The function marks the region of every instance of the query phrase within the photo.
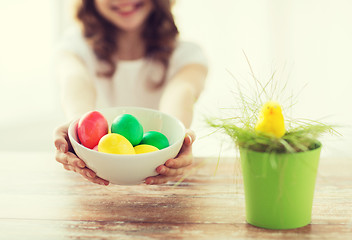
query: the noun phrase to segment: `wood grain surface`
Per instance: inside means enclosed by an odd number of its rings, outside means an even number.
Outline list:
[[[197,165],[182,183],[177,185],[173,182],[167,184],[148,186],[143,184],[135,186],[123,186],[111,185],[106,187],[90,183],[74,173],[65,171],[59,163],[55,162],[53,153],[41,152],[24,153],[2,152],[0,156],[1,169],[0,180],[0,239],[197,239],[352,239],[352,159],[321,159],[319,169],[313,206],[312,223],[302,228],[291,230],[270,230],[258,228],[247,224],[245,220],[243,184],[239,165],[235,158],[221,158],[216,172],[217,158],[196,158]]]

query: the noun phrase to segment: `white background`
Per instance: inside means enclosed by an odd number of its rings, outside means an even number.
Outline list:
[[[248,64],[243,53],[247,55],[257,77],[265,82],[275,69],[282,73],[277,80],[284,82],[288,81],[289,85],[280,97],[284,98],[292,92],[296,95],[298,102],[291,113],[294,118],[309,118],[343,126],[337,129],[343,136],[339,137],[326,136],[322,138],[325,156],[351,156],[352,88],[352,0],[238,0],[176,0],[174,11],[176,20],[183,39],[194,41],[201,45],[209,59],[210,69],[205,90],[197,104],[195,119],[193,126],[199,137],[195,145],[195,155],[234,155],[231,141],[219,135],[206,136],[210,131],[204,124],[203,116],[222,116],[224,108],[236,107],[236,82],[231,74],[245,87],[250,80]],[[71,1],[49,0],[14,0],[0,2],[0,101],[1,105],[0,132],[0,150],[17,151],[32,151],[53,150],[52,137],[53,128],[64,120],[59,103],[57,86],[51,73],[52,50],[63,31],[71,22]],[[248,95],[254,89],[247,88]]]

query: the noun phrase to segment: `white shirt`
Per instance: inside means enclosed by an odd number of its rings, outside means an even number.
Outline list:
[[[86,65],[90,72],[96,88],[97,94],[96,108],[101,108],[117,106],[135,106],[152,108],[157,109],[160,101],[161,95],[170,78],[184,66],[195,63],[207,66],[207,60],[201,48],[197,45],[193,43],[182,41],[178,41],[177,45],[171,56],[166,76],[166,81],[163,86],[153,91],[147,87],[147,81],[159,81],[161,78],[162,71],[159,65],[144,58],[136,60],[127,61],[123,60],[118,61],[116,71],[112,79],[107,79],[102,77],[98,77],[96,73],[99,71],[100,65],[92,49],[87,43],[82,35],[81,30],[77,27],[73,27],[65,34],[58,48],[59,52],[64,51],[73,53],[80,58]]]

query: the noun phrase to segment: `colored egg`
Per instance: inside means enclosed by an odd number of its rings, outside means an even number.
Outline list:
[[[135,154],[135,151],[131,143],[123,136],[119,134],[113,133],[109,133],[102,137],[99,142],[98,147],[98,151],[101,152],[115,154]]]
[[[135,153],[138,154],[147,153],[152,152],[160,150],[159,149],[151,145],[143,144],[139,145],[138,145],[134,147]]]
[[[144,134],[144,135],[140,144],[145,144],[154,146],[160,150],[169,146],[169,142],[166,136],[163,134],[159,132],[155,131],[149,131],[145,133]]]
[[[106,119],[100,112],[96,111],[90,111],[82,116],[79,121],[78,123],[77,130],[77,135],[79,140],[81,144],[88,148],[92,149],[98,144],[100,139],[106,134],[108,133],[108,129],[109,129],[108,123]]]
[[[133,146],[135,146],[139,144],[143,137],[143,128],[137,118],[130,114],[124,114],[117,116],[113,121],[111,127],[111,131],[112,133],[116,133],[121,135],[128,139]]]

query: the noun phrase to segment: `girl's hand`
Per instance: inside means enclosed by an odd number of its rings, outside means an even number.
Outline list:
[[[69,140],[68,133],[68,129],[70,122],[57,128],[54,133],[54,142],[56,149],[56,155],[55,157],[58,162],[63,164],[63,167],[67,170],[76,172],[80,174],[89,181],[95,183],[108,186],[109,182],[96,176],[96,173],[90,169],[86,167],[84,161],[79,158],[75,155]]]
[[[148,184],[162,184],[172,180],[176,180],[185,173],[186,169],[192,164],[193,160],[192,149],[192,145],[195,140],[195,133],[191,130],[187,130],[183,144],[179,153],[176,158],[167,160],[165,164],[157,167],[156,170],[159,175],[152,177],[146,178],[145,183]]]

